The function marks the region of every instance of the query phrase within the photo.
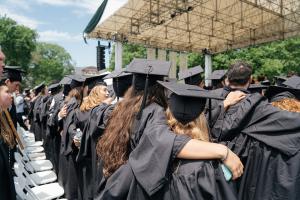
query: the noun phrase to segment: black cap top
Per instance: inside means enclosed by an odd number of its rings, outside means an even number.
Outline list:
[[[280,99],[287,98],[295,98],[300,99],[300,90],[286,87],[278,86],[271,86],[266,90],[265,95],[269,100],[270,102],[279,101]]]
[[[263,80],[265,81],[261,81],[260,84],[263,85],[270,86],[271,84],[272,83],[268,80]]]
[[[71,81],[70,85],[71,89],[78,87],[83,86],[84,81],[85,83],[86,77],[82,76],[84,75],[80,75],[74,74],[76,75],[71,75],[67,76],[71,79]]]
[[[97,85],[106,85],[105,81],[104,83],[104,77],[108,74],[102,74],[98,75],[90,76],[86,77],[85,83],[83,84],[88,85],[88,88],[91,89]]]
[[[22,67],[16,66],[5,66],[4,69],[3,73],[3,77],[2,78],[6,79],[10,79],[12,81],[17,81],[21,82],[22,80],[22,79],[21,73],[26,73],[20,68]]]
[[[129,76],[133,74],[131,73],[129,73],[124,70],[126,69],[118,69],[120,70],[115,70],[109,74],[106,75],[103,79],[118,78],[126,76]]]
[[[54,83],[56,84],[52,84],[48,86],[48,90],[52,92],[50,93],[53,93],[58,90],[59,90],[61,85],[58,83]]]
[[[178,77],[180,77],[177,79],[181,80],[186,79],[195,75],[199,75],[200,74],[204,71],[202,67],[200,66],[196,66],[185,70],[183,70],[178,73]]]
[[[164,76],[168,76],[171,65],[171,62],[167,61],[153,60],[143,59],[139,59],[135,58],[127,67],[125,71],[128,72],[136,74],[143,74],[147,75],[147,74],[151,75]]]
[[[268,88],[270,86],[259,84],[250,84],[249,88],[247,89],[252,93],[261,93],[262,91],[263,90]]]
[[[166,82],[158,81],[158,83],[172,92],[174,92],[170,95],[169,102],[169,107],[174,117],[182,124],[186,124],[198,118],[201,113],[204,110],[207,98],[212,99],[218,99],[222,100],[224,99],[214,94],[209,91],[202,89],[197,86],[178,83],[170,82]]]
[[[282,86],[282,83],[287,80],[287,77],[283,76],[275,76],[275,81],[276,85],[281,86]]]
[[[66,76],[58,83],[61,85],[70,85],[72,81],[72,79],[67,76]]]
[[[43,82],[33,88],[33,90],[34,90],[36,95],[42,91],[45,87],[45,85],[46,87],[45,82]]]
[[[210,80],[221,80],[226,76],[227,70],[217,70],[213,71],[211,75],[206,79]]]
[[[300,89],[300,77],[295,75],[289,78],[281,84],[283,84],[283,85],[296,89]]]

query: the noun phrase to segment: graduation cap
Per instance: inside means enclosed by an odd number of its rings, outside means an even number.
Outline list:
[[[13,81],[17,81],[21,82],[22,81],[22,77],[21,74],[24,73],[25,73],[22,69],[21,67],[17,66],[5,66],[3,70],[3,77],[1,77],[2,81],[4,79],[8,79],[13,82]]]
[[[90,76],[86,77],[84,84],[85,85],[87,85],[90,91],[93,87],[94,87],[98,85],[106,85],[104,86],[108,85],[104,82],[104,76],[105,78],[106,74],[102,74],[98,75]]]
[[[58,83],[61,85],[70,85],[72,80],[72,79],[67,76],[66,76]]]
[[[174,117],[182,124],[186,124],[196,119],[203,111],[205,107],[206,103],[206,99],[216,99],[223,100],[224,98],[218,96],[207,90],[202,89],[197,86],[171,82],[158,81],[158,83],[172,92],[170,96],[168,101],[169,103],[169,107]]]
[[[247,89],[252,93],[263,93],[261,92],[269,87],[270,86],[259,84],[250,84],[249,88]]]
[[[201,82],[201,78],[200,74],[204,71],[202,67],[200,66],[195,66],[197,67],[188,68],[190,69],[183,70],[178,73],[179,80],[184,80],[186,84],[195,85],[199,85]]]
[[[265,81],[261,81],[260,84],[263,85],[270,86],[271,84],[272,83],[268,80],[263,80]]]
[[[209,75],[207,79],[210,80],[221,80],[225,77],[228,70],[216,70],[212,72],[210,76]]]
[[[295,75],[289,78],[285,81],[282,83],[282,84],[291,88],[298,89],[300,89],[300,77]]]
[[[144,90],[144,94],[140,110],[137,116],[138,121],[139,120],[141,116],[143,110],[145,106],[148,93],[148,87],[151,86],[155,85],[157,80],[163,80],[164,76],[168,76],[171,65],[171,62],[167,61],[154,60],[140,59],[135,59],[126,67],[126,72],[129,72],[133,74],[133,85],[134,89],[138,91],[140,90]]]
[[[275,77],[275,81],[276,85],[281,86],[282,86],[282,83],[287,80],[287,77],[283,76],[273,76]]]
[[[46,87],[45,82],[43,82],[33,88],[33,90],[34,90],[36,95],[40,93],[45,87],[45,85]]]
[[[280,100],[284,98],[295,98],[300,99],[300,90],[298,89],[291,88],[287,87],[277,86],[271,86],[266,90],[265,95],[269,100],[271,102],[279,101]]]
[[[61,87],[60,83],[54,83],[56,84],[52,84],[48,86],[48,89],[52,94],[58,91],[58,89],[59,91]]]
[[[80,75],[74,74],[76,75],[68,75],[68,76],[71,80],[70,87],[71,89],[75,89],[74,88],[83,86],[84,81],[85,83],[86,77],[82,76],[84,75]]]
[[[123,97],[125,93],[132,84],[132,73],[128,73],[124,70],[126,69],[118,69],[120,70],[116,70],[104,77],[104,79],[113,79],[113,88],[114,92],[117,97],[118,100],[120,98],[118,97]]]

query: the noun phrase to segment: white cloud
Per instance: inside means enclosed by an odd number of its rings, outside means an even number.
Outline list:
[[[12,8],[15,8],[27,11],[31,10],[31,8],[29,4],[29,1],[19,0],[6,0],[6,5]]]
[[[30,28],[35,29],[37,28],[39,24],[43,24],[41,22],[35,19],[31,18],[28,17],[20,14],[17,14],[17,12],[13,11],[7,7],[5,6],[1,6],[0,4],[0,10],[1,16],[6,16],[10,18],[11,18],[17,22],[22,25],[24,25]]]
[[[45,4],[55,6],[68,6],[82,9],[82,13],[88,12],[88,14],[92,14],[96,11],[100,4],[101,3],[97,0],[34,0],[38,3],[41,4]]]
[[[48,42],[60,42],[64,41],[64,42],[68,41],[72,41],[73,42],[83,40],[81,34],[73,35],[67,32],[61,32],[54,30],[47,30],[49,31],[45,31],[39,32],[39,41]]]

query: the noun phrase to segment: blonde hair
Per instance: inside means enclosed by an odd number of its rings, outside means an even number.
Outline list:
[[[275,102],[272,102],[272,105],[283,110],[285,110],[291,112],[300,112],[300,101],[296,99],[292,98],[284,98],[280,100]]]
[[[89,110],[100,104],[100,103],[106,99],[106,98],[101,91],[106,86],[102,85],[98,85],[93,88],[90,93],[86,98],[84,98],[82,103],[80,107],[80,111],[84,112]]]
[[[169,108],[166,111],[167,122],[172,131],[176,133],[177,134],[187,135],[194,139],[202,140],[203,141],[209,141],[209,132],[206,119],[203,113],[201,113],[197,119],[186,124],[185,125],[176,120],[176,119],[171,112]]]

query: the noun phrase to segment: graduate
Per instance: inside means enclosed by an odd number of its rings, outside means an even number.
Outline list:
[[[267,99],[257,92],[253,94],[247,94],[245,98],[235,105],[229,107],[226,112],[222,112],[212,130],[213,136],[218,142],[225,142],[229,148],[237,154],[241,159],[245,166],[245,171],[238,184],[238,191],[239,199],[247,200],[274,199],[293,199],[295,200],[300,198],[300,193],[298,189],[300,173],[300,148],[299,144],[300,140],[300,114],[295,111],[289,112],[275,107],[269,103]],[[265,95],[273,100],[270,102],[279,101],[282,97],[286,98],[293,89],[290,89],[278,86],[270,86]],[[239,85],[241,90],[246,86]]]
[[[11,95],[7,86],[1,84],[0,89],[0,105],[1,111],[0,116],[1,114],[0,121],[1,125],[0,138],[0,175],[1,179],[0,184],[0,199],[15,200],[16,198],[16,194],[15,187],[13,179],[13,172],[12,167],[14,163],[14,157],[13,153],[16,145],[17,144],[15,138],[14,133],[13,135],[11,124],[13,127],[13,123],[10,124],[5,115],[4,111],[10,107],[12,103],[12,99]]]
[[[60,134],[63,129],[63,123],[62,116],[59,121],[59,118],[58,113],[59,113],[64,104],[64,100],[65,98],[68,94],[70,90],[70,86],[71,80],[70,78],[66,76],[59,83],[59,85],[63,87],[63,90],[53,96],[49,109],[49,115],[47,121],[47,135],[49,135],[50,139],[49,144],[50,142],[51,150],[51,155],[50,159],[53,165],[54,169],[57,174],[59,174],[59,160],[60,150],[61,140],[61,136]]]
[[[233,173],[234,179],[240,176],[243,171],[243,167],[237,157],[223,145],[217,144],[212,152],[206,152],[202,142],[191,138],[186,135],[182,135],[174,134],[169,128],[166,122],[165,110],[167,105],[163,87],[157,83],[157,80],[161,80],[168,75],[171,64],[165,61],[158,61],[142,59],[134,59],[128,66],[126,70],[133,73],[133,85],[127,92],[124,99],[116,105],[106,128],[104,134],[97,144],[97,150],[101,159],[103,160],[103,171],[106,184],[103,184],[102,191],[98,199],[161,199],[168,181],[170,163],[176,158],[195,159],[199,159],[203,158],[203,151],[206,154],[214,154],[216,158],[221,159],[226,157],[227,153],[233,159],[228,159],[227,165]]]
[[[196,85],[200,87],[202,82],[201,74],[204,72],[203,68],[200,66],[197,66],[184,70],[179,71],[178,76],[178,80],[184,80],[184,82],[185,84]]]
[[[93,199],[94,176],[93,171],[93,162],[90,153],[92,146],[86,146],[90,145],[86,139],[90,133],[88,132],[86,127],[91,119],[91,112],[93,108],[107,101],[110,103],[108,90],[106,84],[103,80],[104,75],[96,75],[98,76],[93,76],[86,79],[84,84],[88,87],[89,95],[83,99],[83,101],[79,109],[76,109],[73,122],[69,127],[68,133],[73,136],[73,142],[77,149],[76,150],[77,153],[76,158],[76,164],[79,189],[82,199]],[[90,155],[85,155],[87,153]]]
[[[72,123],[74,123],[74,118],[76,109],[80,107],[83,97],[83,89],[85,77],[81,75],[71,75],[67,76],[71,79],[70,87],[71,89],[65,99],[64,104],[58,114],[58,121],[63,120],[63,129],[61,133],[61,144],[60,148],[59,169],[58,180],[60,184],[64,189],[65,193],[65,198],[70,199],[81,199],[81,195],[78,189],[78,179],[76,169],[76,158],[78,151],[77,147],[74,144],[73,140],[75,135],[69,134],[69,128]]]
[[[214,70],[212,73],[207,79],[212,81],[212,90],[216,90],[217,89],[222,88],[228,84],[225,82],[227,82],[226,78],[227,78],[226,76],[227,70]]]
[[[21,67],[17,66],[5,66],[4,68],[3,75],[1,78],[1,82],[3,82],[8,88],[10,93],[13,94],[14,94],[17,89],[20,90],[20,85],[22,81],[22,76],[21,74],[25,72],[21,70]],[[16,111],[16,107],[13,100],[11,107],[8,109],[14,124],[16,128],[17,127],[18,117],[17,119]]]
[[[44,97],[46,97],[48,92],[46,86],[44,82],[40,83],[42,84],[37,85],[34,89],[35,97],[32,101],[32,119],[30,131],[34,133],[35,135],[35,140],[37,141],[41,141],[45,138],[43,136],[42,123],[41,119],[42,119],[41,107],[43,102]]]
[[[219,160],[207,160],[216,158],[212,155],[206,154],[203,160],[175,159],[171,167],[169,181],[168,185],[165,189],[164,199],[213,199],[237,199],[237,196],[233,188],[226,181],[221,168]],[[192,86],[174,83],[158,82],[163,86],[172,92],[168,101],[168,108],[166,111],[167,121],[169,126],[174,133],[179,134],[187,135],[194,139],[206,142],[205,145],[207,149],[214,149],[215,144],[209,143],[210,139],[208,126],[203,111],[206,103],[206,99],[219,99],[219,97],[213,95],[208,91]]]

